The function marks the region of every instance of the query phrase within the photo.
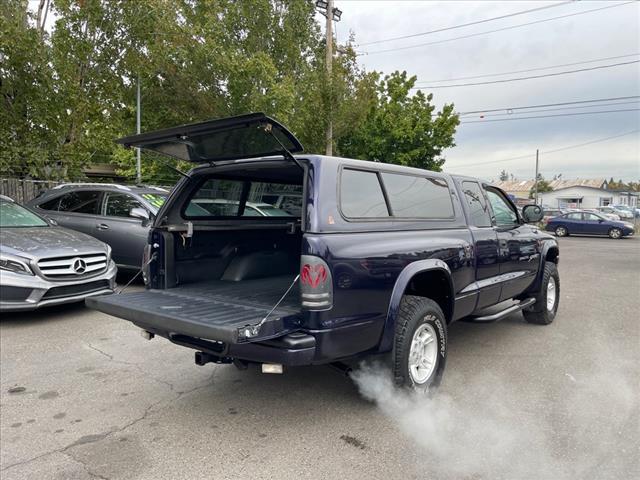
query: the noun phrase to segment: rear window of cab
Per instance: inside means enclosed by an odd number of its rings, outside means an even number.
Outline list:
[[[344,168],[341,173],[340,184],[340,208],[344,217],[348,219],[450,219],[454,218],[454,209],[450,191],[446,180],[428,176],[369,171],[348,168]]]

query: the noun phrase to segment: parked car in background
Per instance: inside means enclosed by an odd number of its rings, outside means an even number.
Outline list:
[[[111,259],[111,250],[108,245],[88,235],[58,226],[8,198],[0,195],[0,311],[30,310],[45,306],[80,301],[90,296],[112,293],[115,284],[116,266]]]
[[[59,225],[91,235],[111,246],[113,259],[119,267],[127,269],[139,269],[142,263],[143,251],[146,244],[151,222],[168,196],[168,191],[157,187],[129,186],[114,184],[84,183],[74,183],[57,186],[26,203],[36,212],[56,221]]]
[[[640,215],[637,215],[638,209],[625,205],[614,205],[613,208],[617,208],[616,209],[621,211],[626,212],[632,216],[629,218],[634,218]]]
[[[235,201],[220,199],[196,198],[192,203],[206,210],[208,216],[212,214],[219,216],[236,216],[240,203]],[[246,202],[242,216],[267,216],[292,217],[294,216],[284,210],[267,203]]]
[[[543,211],[543,221],[542,219],[543,224],[546,224],[550,219],[561,215],[565,213],[566,212],[560,209],[552,209],[544,208]]]
[[[621,220],[619,216],[613,213],[607,213],[601,212],[595,209],[586,209],[582,211],[596,213],[608,219],[609,220],[615,221],[619,221]]]
[[[608,220],[599,213],[585,212],[570,212],[558,217],[550,219],[544,229],[555,233],[557,237],[562,237],[570,235],[608,235],[610,238],[617,239],[634,234],[634,226],[626,222]]]
[[[596,210],[601,213],[615,214],[622,220],[629,219],[633,219],[634,217],[633,213],[628,212],[624,210],[621,210],[615,207],[611,206],[601,206],[596,208]]]

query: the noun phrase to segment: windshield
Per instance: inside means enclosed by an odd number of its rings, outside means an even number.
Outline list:
[[[49,224],[43,219],[34,213],[19,205],[12,202],[2,201],[0,204],[0,227],[4,228],[11,227],[45,227]]]
[[[148,193],[144,193],[140,195],[149,203],[149,204],[153,210],[153,213],[156,213],[165,202],[168,197],[168,194]]]

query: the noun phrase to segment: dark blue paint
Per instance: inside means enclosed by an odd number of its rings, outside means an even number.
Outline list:
[[[576,212],[572,212],[550,219],[545,227],[546,231],[554,232],[560,226],[565,227],[570,235],[608,235],[612,228],[617,228],[621,230],[623,236],[634,235],[634,228],[620,221],[613,221],[602,217],[598,220],[575,219],[571,218]],[[588,214],[590,217],[596,214]]]

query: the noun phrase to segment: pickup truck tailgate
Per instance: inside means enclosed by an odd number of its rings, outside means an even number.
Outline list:
[[[299,295],[297,289],[292,289],[278,307],[268,317],[256,336],[246,339],[240,332],[244,327],[257,325],[269,312],[289,287],[293,279],[289,276],[238,282],[214,281],[206,282],[164,290],[150,290],[114,295],[87,298],[86,303],[89,307],[114,316],[128,320],[140,327],[172,334],[179,334],[227,343],[238,343],[263,340],[286,334],[289,330],[288,325],[299,312]]]

